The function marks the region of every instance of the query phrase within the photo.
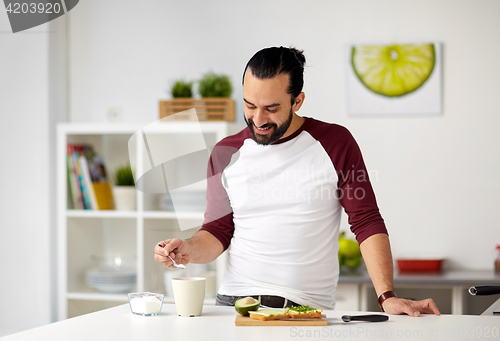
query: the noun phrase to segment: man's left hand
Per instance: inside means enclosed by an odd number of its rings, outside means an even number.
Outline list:
[[[395,297],[391,297],[383,302],[382,306],[385,312],[389,314],[406,314],[410,316],[418,317],[421,313],[426,314],[430,314],[441,315],[437,306],[432,299],[427,299],[419,301],[414,301]]]

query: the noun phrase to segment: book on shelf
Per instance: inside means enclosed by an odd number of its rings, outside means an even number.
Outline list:
[[[104,210],[113,209],[113,196],[111,186],[107,178],[106,169],[102,158],[94,151],[92,146],[87,144],[68,144],[68,174],[70,186],[69,187],[74,209],[99,210]]]
[[[70,192],[73,205],[74,209],[84,209],[83,199],[78,175],[77,173],[75,160],[74,157],[74,149],[73,145],[67,144],[67,155],[68,179]]]

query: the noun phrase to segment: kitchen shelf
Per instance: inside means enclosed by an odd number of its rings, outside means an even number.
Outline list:
[[[139,216],[138,211],[126,211],[104,210],[66,210],[66,217],[71,218],[138,218]]]
[[[66,147],[68,143],[83,144],[91,144],[104,160],[110,180],[113,170],[129,161],[128,142],[133,134],[142,129],[145,125],[131,124],[99,124],[64,123],[57,126],[57,193],[58,281],[58,306],[57,313],[60,320],[105,308],[128,301],[126,294],[116,294],[102,293],[86,286],[85,279],[85,272],[94,266],[91,260],[92,255],[107,254],[131,254],[135,255],[134,266],[137,272],[137,280],[133,291],[148,291],[166,293],[163,273],[169,270],[154,261],[153,254],[154,245],[161,240],[169,238],[188,238],[197,231],[197,228],[181,231],[178,224],[178,219],[192,220],[201,227],[205,212],[172,212],[159,209],[159,195],[137,191],[136,210],[132,211],[100,210],[73,210],[68,190],[68,178],[66,160]],[[200,131],[200,126],[209,150],[224,137],[241,129],[241,125],[221,121],[217,122],[171,122],[149,126],[149,133],[166,134],[169,142],[164,148],[175,148],[176,143],[189,143],[190,136]],[[226,252],[206,266],[206,274],[215,280],[215,289],[219,286],[223,278],[226,262]],[[136,158],[136,169],[143,167],[145,156],[139,147]],[[207,304],[215,304],[214,293],[209,293],[206,299]],[[188,265],[187,275],[195,273],[197,267]],[[166,301],[173,303],[173,299],[166,297]]]
[[[176,218],[183,219],[203,219],[204,217],[204,212],[182,212],[160,211],[145,211],[141,214],[144,218],[153,219],[172,219]]]
[[[66,217],[71,218],[138,218],[163,219],[204,219],[204,212],[183,212],[161,211],[142,211],[144,212],[130,211],[100,210],[66,210]]]
[[[122,294],[110,294],[90,292],[67,292],[67,298],[72,300],[93,301],[102,301],[119,302],[123,303],[128,302],[128,297],[126,293]],[[204,304],[209,305],[215,305],[215,298],[205,298]],[[174,298],[169,296],[165,296],[163,302],[166,303],[175,303]]]
[[[66,299],[81,300],[108,301],[127,302],[128,298],[127,294],[110,294],[95,292],[68,292],[66,296],[68,298]]]

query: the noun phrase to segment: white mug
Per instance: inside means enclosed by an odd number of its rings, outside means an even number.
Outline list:
[[[186,270],[184,269],[169,269],[164,272],[164,281],[166,296],[169,297],[173,298],[172,279],[175,278],[179,277],[186,276]]]
[[[201,316],[205,294],[206,278],[200,277],[178,277],[172,279],[172,286],[177,313],[179,316],[188,317]]]

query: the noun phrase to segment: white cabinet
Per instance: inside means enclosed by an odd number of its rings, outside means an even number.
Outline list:
[[[500,274],[485,270],[450,270],[448,271],[421,273],[407,273],[395,272],[393,283],[395,292],[401,297],[414,300],[422,300],[430,297],[435,301],[441,313],[458,315],[463,314],[479,315],[495,301],[496,296],[472,296],[467,292],[471,286],[482,285],[498,285],[500,278]],[[336,310],[346,310],[376,311],[380,310],[377,300],[377,296],[367,272],[360,272],[340,277],[336,294],[337,298]]]
[[[87,286],[85,279],[85,272],[96,265],[93,256],[119,254],[126,258],[130,259],[137,272],[137,279],[133,291],[144,291],[165,292],[164,279],[164,272],[169,271],[154,261],[154,246],[158,241],[174,237],[183,238],[191,237],[197,228],[181,231],[178,224],[178,219],[186,219],[201,226],[205,212],[172,212],[159,209],[159,194],[137,192],[136,211],[94,210],[73,210],[68,189],[66,147],[68,143],[79,144],[91,144],[104,160],[110,181],[115,168],[129,162],[128,141],[143,126],[130,124],[73,124],[58,124],[57,159],[57,170],[58,278],[58,320],[125,303],[127,299],[126,293],[110,294],[100,292]],[[170,122],[155,126],[155,133],[171,135],[173,142],[164,148],[176,148],[176,136],[184,143],[189,140],[189,134],[195,134],[200,125],[209,150],[224,137],[236,131],[241,127],[225,122],[195,122]],[[215,261],[204,268],[208,276],[213,280],[207,293],[207,304],[213,304],[216,289],[222,281],[226,258],[224,253]],[[144,160],[143,151],[138,147],[136,160]],[[143,161],[137,161],[135,166],[141,169]],[[200,269],[193,266],[187,270],[193,272]],[[165,302],[173,302],[172,297],[166,297]]]
[[[336,303],[335,310],[342,311],[360,311],[360,290],[358,284],[344,283],[338,283],[336,291]]]

